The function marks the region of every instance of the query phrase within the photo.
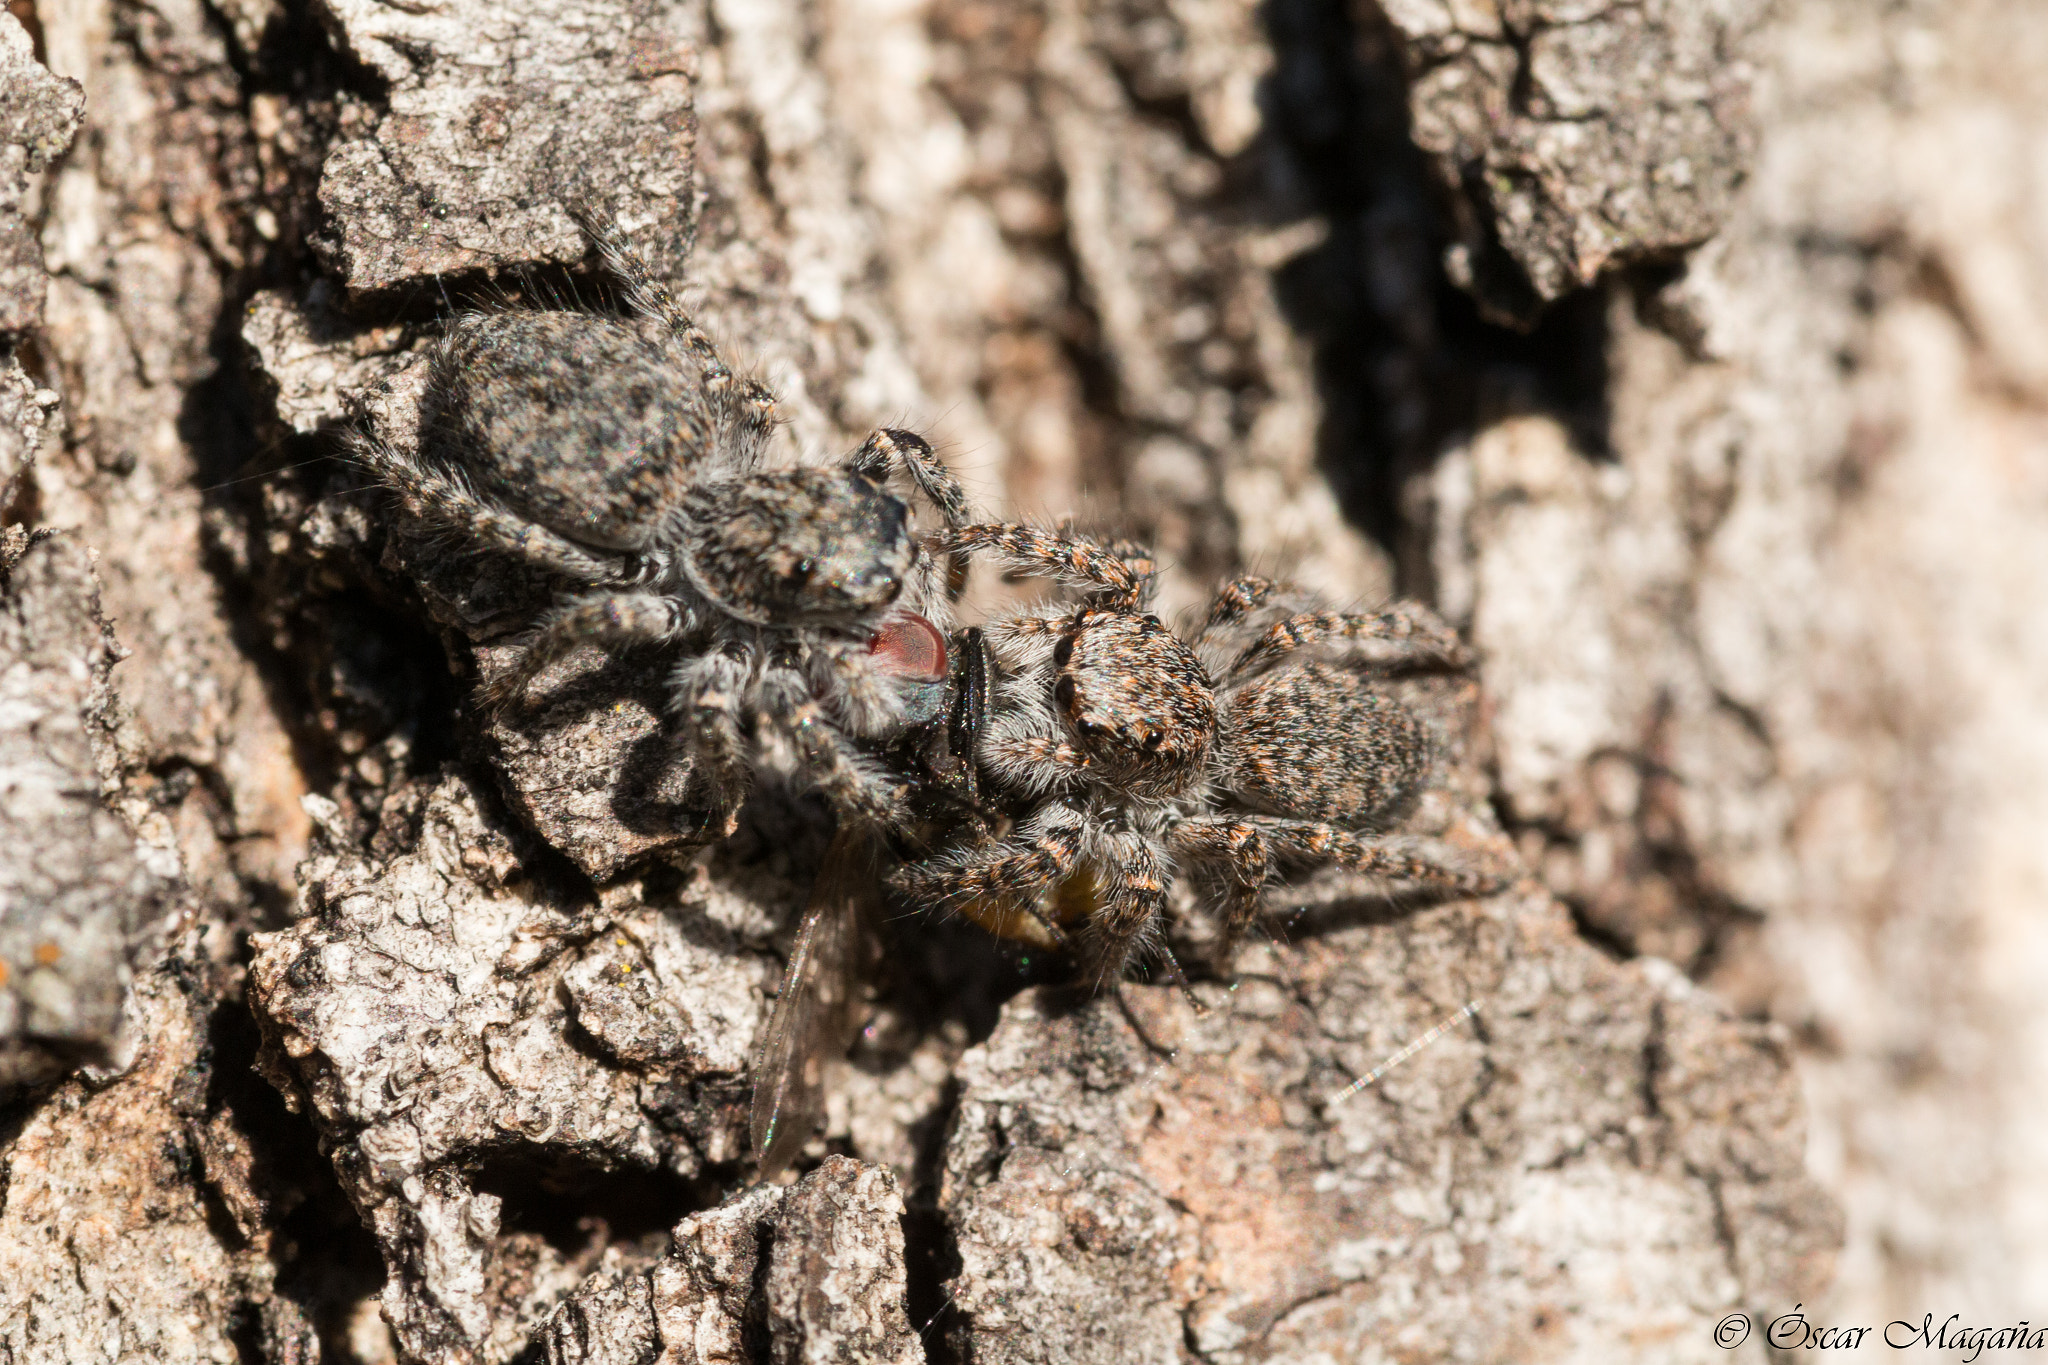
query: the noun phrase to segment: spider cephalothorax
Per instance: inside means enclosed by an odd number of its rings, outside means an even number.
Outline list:
[[[417,451],[362,437],[357,452],[415,514],[523,559],[571,585],[541,620],[518,664],[492,685],[491,702],[517,697],[548,664],[583,644],[671,646],[672,711],[718,806],[730,816],[747,789],[749,748],[763,742],[789,750],[845,815],[886,824],[897,817],[899,784],[852,742],[886,739],[909,720],[905,708],[945,674],[944,636],[925,618],[945,618],[947,571],[918,545],[908,504],[885,486],[892,475],[905,475],[952,525],[965,520],[966,497],[925,440],[910,431],[880,430],[834,467],[772,467],[766,459],[776,400],[762,383],[736,375],[674,299],[604,227],[585,221],[634,314],[502,310],[458,316],[432,357]]]
[[[1233,938],[1254,918],[1265,886],[1287,865],[1334,862],[1383,877],[1455,892],[1478,892],[1496,883],[1377,833],[1414,795],[1429,773],[1433,746],[1422,722],[1373,683],[1387,669],[1461,668],[1465,655],[1453,632],[1412,603],[1374,614],[1335,613],[1297,590],[1259,578],[1238,579],[1217,593],[1199,638],[1187,645],[1143,608],[1147,580],[1129,550],[1024,527],[962,527],[954,543],[995,553],[1016,568],[1039,570],[1089,595],[1086,606],[1033,611],[991,624],[985,634],[1000,674],[993,711],[976,750],[992,800],[1008,801],[1016,821],[1007,838],[979,840],[909,866],[895,880],[914,900],[960,907],[984,921],[1058,938],[1061,920],[1077,906],[1098,982],[1116,979],[1127,959],[1156,935],[1173,875],[1181,864],[1213,868],[1223,884],[1227,934]]]
[[[867,473],[789,468],[693,487],[681,503],[681,516],[709,533],[682,538],[680,570],[694,588],[738,620],[766,626],[822,625],[829,628],[886,611],[900,596],[921,559],[905,505]],[[881,433],[899,449],[918,438],[903,432]]]
[[[1217,710],[1209,679],[1198,657],[1154,616],[1109,609],[1084,609],[1069,620],[1050,656],[1056,672],[1051,697],[1083,752],[1095,781],[1141,797],[1171,798],[1201,778],[1216,739]]]

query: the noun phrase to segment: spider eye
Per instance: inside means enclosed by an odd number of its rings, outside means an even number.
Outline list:
[[[1052,656],[1055,665],[1062,668],[1066,667],[1070,661],[1074,650],[1074,638],[1070,635],[1063,635],[1056,644]]]
[[[1069,675],[1063,675],[1056,682],[1053,688],[1054,699],[1064,709],[1071,709],[1075,701],[1076,688],[1073,678]],[[1084,722],[1083,729],[1089,728]]]
[[[1147,752],[1157,752],[1160,748],[1165,737],[1163,731],[1147,731],[1143,737],[1141,743],[1143,749]]]

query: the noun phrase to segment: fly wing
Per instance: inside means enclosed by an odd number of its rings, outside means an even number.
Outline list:
[[[755,1058],[751,1134],[761,1180],[771,1179],[789,1164],[818,1127],[824,1112],[826,1064],[848,1051],[859,1023],[859,992],[866,928],[877,912],[880,881],[872,843],[844,827],[837,834],[820,868],[779,994]]]

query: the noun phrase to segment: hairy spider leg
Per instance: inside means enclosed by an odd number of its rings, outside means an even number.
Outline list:
[[[878,429],[844,461],[847,468],[879,482],[890,473],[902,470],[938,510],[949,528],[965,525],[969,510],[966,493],[951,470],[939,459],[928,440],[913,432],[897,429]]]
[[[583,596],[547,613],[531,636],[514,667],[490,685],[482,698],[487,707],[499,707],[522,693],[549,665],[586,643],[609,645],[669,642],[689,632],[694,625],[684,605],[674,597],[650,593],[602,594]]]
[[[866,642],[835,641],[799,644],[802,660],[813,694],[835,694],[841,698],[842,719],[848,729],[859,735],[878,735],[902,716],[902,703],[896,690],[874,665]]]
[[[1068,627],[1072,613],[1068,607],[1045,608],[1042,613],[1022,615],[990,622],[983,629],[985,638],[999,663],[1012,673],[1020,675],[1050,666],[1056,646]]]
[[[352,453],[398,490],[408,509],[418,516],[463,531],[488,546],[514,555],[539,568],[590,584],[621,580],[627,574],[622,560],[597,555],[546,527],[520,519],[478,495],[461,476],[429,469],[417,459],[360,433],[351,443]]]
[[[1225,676],[1235,681],[1300,651],[1338,641],[1365,643],[1379,647],[1369,661],[1389,666],[1459,668],[1470,662],[1468,654],[1455,632],[1407,604],[1401,604],[1377,614],[1353,614],[1322,611],[1302,612],[1275,623],[1231,664]]]
[[[950,549],[989,552],[1010,571],[1047,574],[1060,584],[1089,592],[1097,603],[1114,610],[1138,610],[1151,585],[1135,566],[1111,548],[1072,534],[1046,531],[1016,523],[984,523],[957,527],[940,538]]]
[[[966,492],[950,469],[939,459],[929,442],[916,433],[898,429],[878,429],[843,462],[846,468],[880,483],[895,470],[902,470],[939,512],[947,529],[962,527],[970,513]],[[965,587],[968,565],[966,549],[955,546],[949,550],[942,583],[926,583],[927,594],[933,588],[941,588],[947,601],[957,601]],[[921,569],[926,556],[919,556]]]
[[[1096,989],[1121,980],[1128,962],[1141,950],[1153,948],[1168,906],[1168,869],[1150,839],[1132,830],[1099,835],[1090,861],[1097,871],[1098,908],[1086,919],[1083,937],[1091,956]],[[1172,969],[1179,974],[1177,961]]]
[[[891,883],[912,900],[964,911],[984,924],[986,911],[977,914],[967,908],[984,903],[1021,911],[1038,922],[1055,944],[1067,942],[1067,932],[1041,909],[1037,903],[1075,871],[1081,860],[1081,831],[1078,814],[1063,806],[1055,806],[1033,819],[1014,835],[925,863],[905,865],[892,876]]]
[[[674,713],[686,732],[688,748],[715,791],[728,793],[726,813],[736,812],[744,800],[752,775],[739,711],[750,688],[752,650],[742,642],[730,641],[716,649],[683,662],[673,676]]]
[[[1182,820],[1168,831],[1168,841],[1176,852],[1190,861],[1217,867],[1224,880],[1224,937],[1218,961],[1227,962],[1242,933],[1255,921],[1262,904],[1262,894],[1272,875],[1272,860],[1265,833],[1259,827],[1243,819],[1224,816],[1198,816]]]
[[[810,694],[808,684],[798,672],[784,668],[771,668],[761,682],[762,704],[756,711],[756,726],[784,735],[827,800],[846,817],[879,828],[895,828],[908,822],[899,785],[853,751]]]
[[[1235,626],[1277,594],[1290,591],[1284,584],[1257,575],[1246,575],[1227,583],[1213,595],[1201,633],[1204,638],[1216,630]]]
[[[1251,820],[1265,836],[1273,858],[1332,863],[1361,873],[1420,884],[1452,895],[1483,896],[1501,890],[1506,883],[1493,874],[1450,868],[1430,858],[1373,837],[1347,832],[1319,823],[1275,817],[1257,817]]]

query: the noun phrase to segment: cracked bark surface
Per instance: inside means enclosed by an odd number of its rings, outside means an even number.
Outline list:
[[[1592,282],[1617,261],[1664,255],[1705,242],[1729,216],[1754,149],[1752,42],[1770,7],[1762,0],[1709,4],[1514,0],[1496,5],[1463,5],[1451,0],[1387,0],[1383,11],[1406,53],[1413,77],[1409,98],[1415,143],[1431,156],[1444,183],[1459,186],[1465,222],[1447,263],[1451,276],[1502,316],[1529,323],[1542,306]]]
[[[293,928],[255,938],[248,993],[267,1036],[263,1068],[295,1108],[310,1109],[345,1189],[373,1231],[386,1260],[384,1311],[402,1350],[419,1359],[493,1360],[513,1358],[554,1303],[614,1241],[602,1227],[568,1258],[538,1232],[506,1227],[505,1197],[477,1186],[495,1164],[519,1181],[572,1170],[641,1172],[656,1189],[735,1162],[746,1146],[743,1073],[762,1008],[767,965],[742,951],[734,933],[767,917],[764,908],[702,881],[668,901],[621,887],[582,915],[524,877],[513,839],[481,813],[474,793],[453,777],[431,790],[395,796],[378,837],[388,855],[365,858],[340,838],[302,865],[303,916]]]
[[[69,537],[54,536],[33,544],[17,530],[16,543],[0,550],[6,568],[0,607],[0,705],[9,719],[0,739],[0,839],[34,854],[0,866],[0,1095],[10,1098],[81,1063],[118,1068],[127,1058],[121,1018],[133,963],[160,932],[179,872],[176,852],[143,844],[103,801],[102,769],[113,779],[118,704],[107,679],[117,647],[99,611],[98,588],[86,550]]]
[[[2039,1220],[2041,823],[2048,806],[2040,631],[2046,204],[2032,171],[2048,25],[2032,6],[1426,4],[1423,0],[933,0],[918,6],[738,0],[402,10],[330,0],[46,0],[0,16],[0,509],[11,527],[1,680],[42,709],[0,716],[0,763],[34,751],[47,790],[89,873],[69,883],[102,933],[94,1065],[59,1077],[42,1060],[0,1115],[0,1348],[18,1360],[634,1361],[1705,1358],[1727,1310],[1881,1321],[1925,1303],[2017,1319],[2048,1278]],[[1168,612],[1238,570],[1282,571],[1343,601],[1420,594],[1459,622],[1484,658],[1476,687],[1416,692],[1449,756],[1407,832],[1527,868],[1514,891],[1478,904],[1394,905],[1339,877],[1303,883],[1283,942],[1246,950],[1236,980],[1085,1002],[959,924],[895,924],[866,1030],[796,1184],[748,1189],[741,1147],[749,1049],[826,834],[808,806],[768,792],[714,849],[659,735],[660,684],[645,660],[566,659],[529,716],[482,717],[469,704],[546,586],[418,536],[334,452],[346,422],[409,439],[421,349],[445,304],[542,301],[589,279],[562,199],[588,192],[672,275],[710,328],[781,394],[791,448],[836,453],[882,423],[927,429],[985,507],[1136,531],[1161,549]],[[1479,1014],[1341,1103],[1330,1097],[1470,1000]],[[47,873],[32,832],[0,851],[5,886]]]
[[[1654,1336],[1668,1359],[1720,1359],[1709,1324],[1759,1295],[1809,1294],[1826,1283],[1837,1233],[1831,1210],[1781,1136],[1798,1121],[1782,1039],[1726,1016],[1662,962],[1618,968],[1583,946],[1553,902],[1539,896],[1490,909],[1425,913],[1397,929],[1332,931],[1272,965],[1253,963],[1236,991],[1196,1016],[1171,988],[1132,988],[1129,1019],[1110,1007],[1061,1012],[1040,995],[1014,1002],[994,1037],[968,1055],[940,1201],[957,1235],[961,1272],[949,1284],[963,1356],[996,1361],[1295,1358],[1380,1343],[1484,1360],[1546,1337],[1568,1354]],[[1481,1039],[1451,1034],[1369,1092],[1334,1103],[1352,1077],[1462,1006],[1479,999]],[[1456,961],[1456,976],[1435,977],[1427,964]]]
[[[24,211],[31,174],[39,175],[71,145],[82,116],[83,93],[77,82],[56,76],[36,60],[29,34],[11,13],[0,24],[0,334],[20,335],[42,324],[46,277],[39,240]],[[13,449],[9,448],[5,490],[7,505],[13,505]],[[0,440],[21,440],[17,431],[9,430]],[[10,364],[9,373],[19,374],[18,366]]]

